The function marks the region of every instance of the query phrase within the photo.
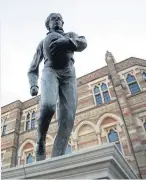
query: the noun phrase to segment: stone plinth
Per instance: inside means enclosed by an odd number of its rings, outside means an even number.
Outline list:
[[[100,146],[96,146],[96,147],[84,150],[74,153],[46,160],[23,166],[16,167],[14,168],[10,168],[2,171],[2,179],[97,179],[101,178],[108,179],[138,179],[138,178],[125,160],[121,153],[119,151],[114,144],[109,143]]]

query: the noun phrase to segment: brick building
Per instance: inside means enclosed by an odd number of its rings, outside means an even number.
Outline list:
[[[94,146],[99,146],[104,143],[116,142],[115,143],[125,158],[133,168],[137,175],[140,172],[143,178],[146,178],[146,60],[132,57],[117,63],[111,53],[106,59],[107,66],[97,70],[79,78],[78,79],[78,105],[73,132],[72,132],[68,146],[65,153],[69,153]],[[35,148],[36,138],[37,118],[39,111],[39,103],[40,95],[24,102],[16,101],[3,107],[2,106],[1,129],[2,134],[1,139],[1,154],[2,168],[7,168],[21,165],[27,163],[33,163],[35,160]],[[51,154],[53,143],[57,130],[57,112],[53,118],[48,132],[46,142],[47,158],[49,158]]]

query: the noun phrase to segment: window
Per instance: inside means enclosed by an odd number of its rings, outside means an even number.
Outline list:
[[[66,148],[65,154],[67,154],[71,153],[71,146],[68,144]]]
[[[108,90],[107,85],[103,83],[101,86],[102,94],[103,92],[104,102],[110,102],[110,98]]]
[[[30,113],[27,114],[26,121],[26,130],[32,129],[35,128],[35,124],[36,114],[34,110],[31,115],[30,117]]]
[[[30,128],[30,121],[27,121],[26,124],[26,130],[29,130]]]
[[[6,135],[6,131],[7,125],[5,124],[7,117],[3,118],[1,120],[1,133],[2,137],[4,135]]]
[[[33,157],[30,153],[26,158],[26,164],[34,163],[33,162]]]
[[[130,90],[131,94],[138,94],[136,93],[140,92],[140,88],[134,76],[130,74],[129,73],[126,79],[127,82]]]
[[[33,110],[32,115],[32,119],[35,119],[35,114],[36,114]]]
[[[3,125],[2,134],[3,135],[7,134],[6,133],[6,129],[7,125]]]
[[[103,82],[101,86],[99,85],[100,86],[95,86],[94,89],[94,94],[97,106],[98,105],[100,105],[104,103],[104,102],[107,103],[111,101],[108,89],[107,85],[104,83]]]
[[[1,164],[3,162],[4,158],[4,153],[1,153]]]
[[[116,145],[121,152],[122,150],[121,145],[119,139],[118,133],[113,129],[111,129],[108,134],[108,138],[109,142],[115,142]]]
[[[95,98],[97,105],[99,105],[103,103],[102,100],[102,99],[99,87],[97,86],[94,87],[94,92]]]
[[[31,129],[35,128],[35,119],[32,119],[31,122]]]
[[[142,75],[143,78],[146,82],[146,72],[143,72]]]
[[[146,123],[145,121],[143,125],[145,130],[146,132]]]
[[[26,130],[29,130],[30,128],[30,113],[27,114],[26,123]]]
[[[33,110],[31,120],[31,129],[35,128],[35,122],[36,114]]]

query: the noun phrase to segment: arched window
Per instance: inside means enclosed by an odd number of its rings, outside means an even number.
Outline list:
[[[66,148],[65,154],[67,154],[71,153],[71,146],[68,144]]]
[[[146,82],[146,72],[143,72],[142,75],[143,78]]]
[[[110,102],[111,101],[108,90],[107,85],[103,83],[101,86],[102,94],[103,94],[104,102]]]
[[[30,153],[26,158],[26,164],[34,163],[33,162],[33,157]]]
[[[118,134],[115,130],[111,129],[108,134],[108,138],[109,142],[115,142],[115,143],[120,151],[122,151],[121,146],[119,139],[119,138]]]
[[[97,106],[98,105],[100,105],[104,103],[104,102],[107,103],[111,101],[107,85],[104,83],[103,82],[101,86],[99,85],[94,87],[94,94]]]
[[[36,114],[36,113],[34,110],[31,114],[29,111],[26,117],[26,130],[29,130],[35,128]]]
[[[35,128],[35,121],[36,115],[35,111],[32,112],[31,121],[31,129]]]
[[[94,94],[97,106],[98,105],[99,105],[103,103],[102,100],[102,99],[99,87],[97,86],[95,86],[94,90]]]
[[[32,113],[32,119],[35,119],[36,114],[34,110]]]
[[[30,113],[28,113],[27,116],[27,120],[30,120]]]
[[[26,119],[26,130],[29,130],[30,128],[30,113],[28,113]]]
[[[127,82],[130,90],[131,94],[135,94],[139,92],[140,92],[140,88],[134,76],[130,74],[129,73],[126,79]]]

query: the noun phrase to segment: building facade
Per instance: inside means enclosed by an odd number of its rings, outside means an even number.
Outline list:
[[[141,174],[142,178],[146,178],[146,60],[132,57],[117,63],[111,53],[106,59],[107,66],[104,67],[82,77],[78,78],[78,106],[77,108],[74,126],[66,151],[66,154],[95,146],[99,146],[104,143],[114,142],[125,158],[132,167],[137,175]],[[40,95],[25,102],[17,101],[2,107],[1,124],[1,154],[2,168],[8,168],[35,162],[35,152],[37,121],[39,110],[39,105]],[[57,110],[53,118],[48,131],[46,141],[47,158],[50,158],[51,153],[55,136],[56,136],[58,126],[57,121]]]

